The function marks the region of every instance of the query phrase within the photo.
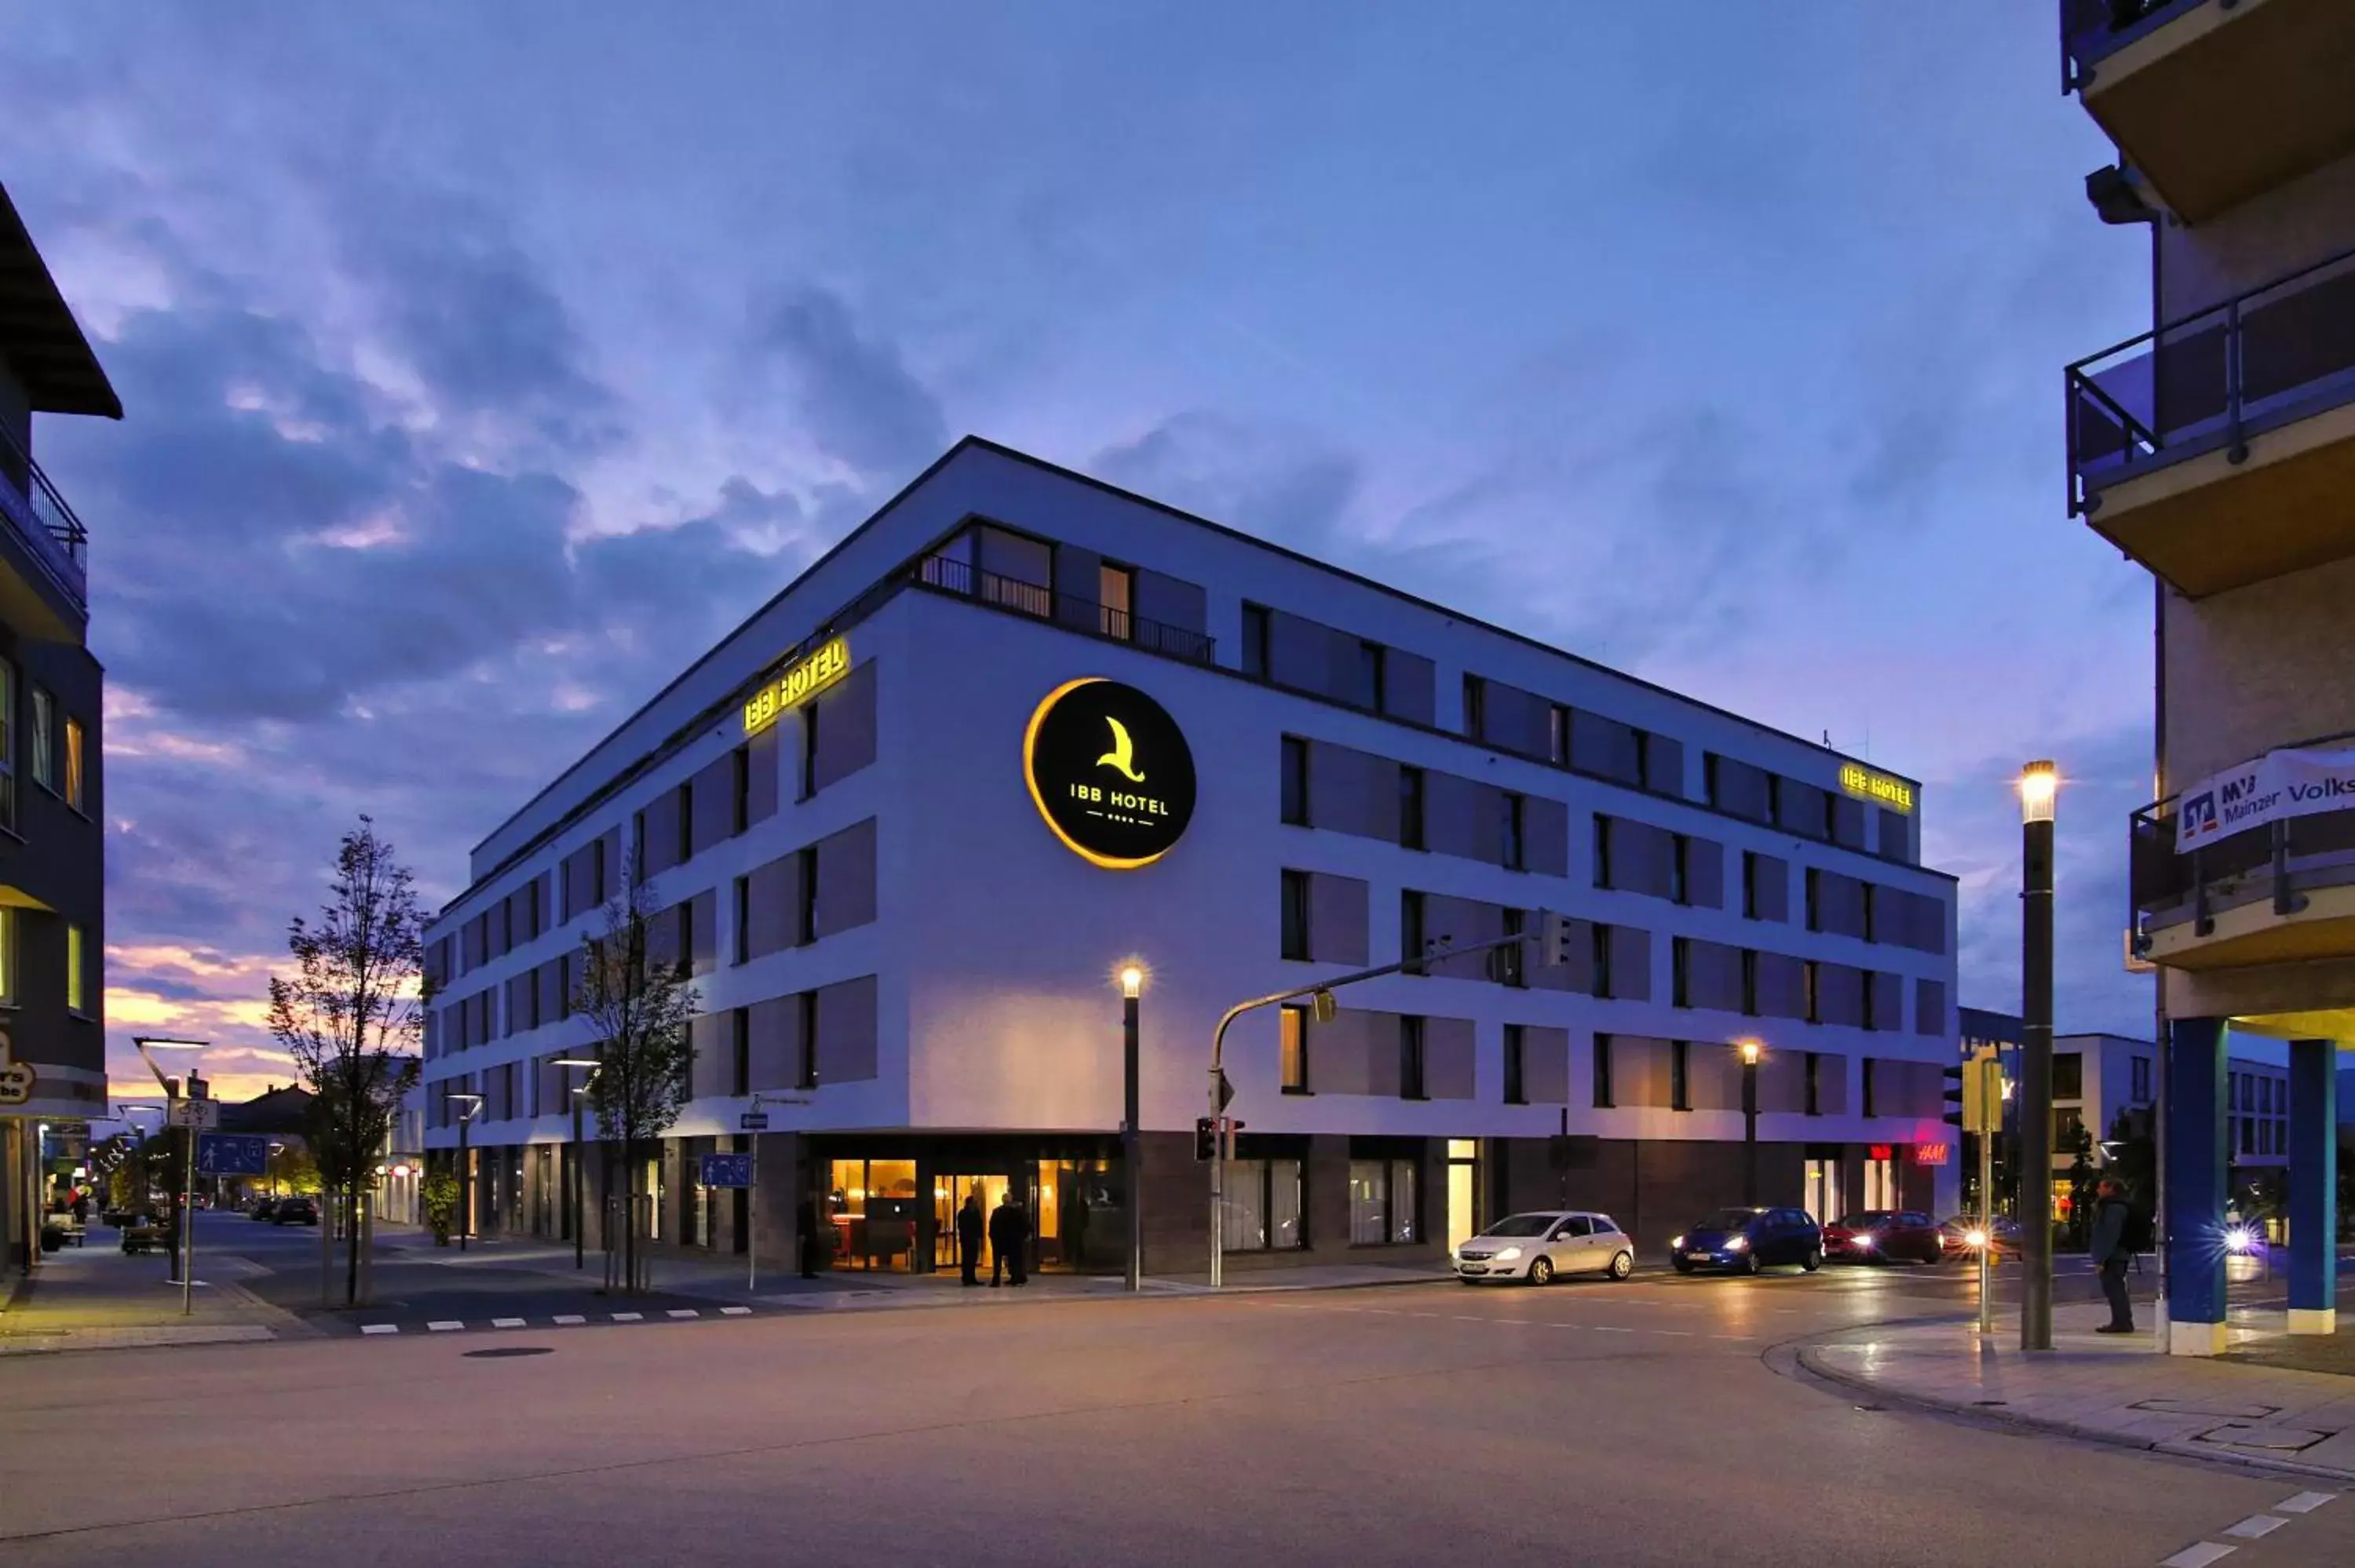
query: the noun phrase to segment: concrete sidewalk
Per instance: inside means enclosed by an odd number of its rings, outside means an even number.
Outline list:
[[[88,1245],[48,1255],[35,1273],[16,1280],[13,1294],[0,1311],[0,1355],[314,1337],[317,1331],[301,1319],[261,1299],[235,1281],[255,1267],[244,1259],[224,1255],[207,1259],[200,1243],[189,1313],[183,1315],[181,1287],[168,1282],[169,1262],[158,1254],[122,1254],[112,1230],[92,1226]]]
[[[2355,1379],[2238,1362],[2157,1354],[2148,1332],[2111,1338],[2093,1331],[2107,1316],[2103,1307],[2069,1305],[2055,1308],[2054,1351],[2031,1356],[2019,1350],[2016,1315],[2003,1315],[1997,1336],[1982,1343],[1972,1321],[1918,1322],[1870,1329],[1798,1350],[1799,1363],[1808,1371],[1856,1389],[1934,1408],[2083,1438],[2355,1483]],[[2235,1349],[2270,1338],[2280,1313],[2234,1308],[2231,1331]]]

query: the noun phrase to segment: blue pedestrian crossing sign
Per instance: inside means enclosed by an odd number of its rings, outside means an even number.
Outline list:
[[[749,1153],[706,1153],[701,1156],[701,1180],[704,1186],[715,1188],[751,1188],[752,1156]]]
[[[245,1135],[208,1132],[199,1134],[197,1159],[198,1174],[220,1176],[266,1174],[268,1165],[270,1139],[265,1135]]]

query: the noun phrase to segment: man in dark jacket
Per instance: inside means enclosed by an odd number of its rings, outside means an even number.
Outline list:
[[[1010,1283],[1017,1287],[1027,1284],[1026,1252],[1028,1231],[1027,1216],[1009,1191],[989,1218],[988,1232],[993,1257],[992,1287],[999,1286],[1003,1276],[1010,1276]]]
[[[2102,1288],[2111,1308],[2111,1321],[2095,1330],[2108,1335],[2135,1332],[2126,1277],[2133,1255],[2128,1245],[2131,1212],[2121,1183],[2115,1178],[2105,1178],[2098,1186],[2088,1253],[2099,1270]]]
[[[979,1284],[976,1272],[984,1243],[985,1223],[978,1189],[969,1192],[955,1218],[955,1228],[964,1287],[974,1287]]]

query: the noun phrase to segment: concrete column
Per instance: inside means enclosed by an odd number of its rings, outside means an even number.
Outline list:
[[[2301,1040],[2291,1043],[2289,1067],[2289,1277],[2287,1326],[2289,1333],[2329,1335],[2335,1332],[2337,1217],[2337,1044],[2331,1040]]]
[[[2170,1354],[2209,1356],[2221,1354],[2227,1346],[2227,1307],[2224,1245],[2226,1098],[2225,1021],[2220,1018],[2190,1018],[2172,1021],[2168,1083],[2166,1161]]]

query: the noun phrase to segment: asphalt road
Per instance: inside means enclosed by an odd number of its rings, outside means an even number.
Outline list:
[[[800,1315],[500,1335],[338,1339],[27,1359],[0,1385],[0,1565],[83,1563],[101,1557],[197,1564],[333,1560],[342,1568],[486,1563],[1420,1563],[1484,1555],[1572,1563],[2155,1564],[2304,1489],[2282,1478],[1881,1409],[1792,1374],[1786,1344],[1849,1325],[1954,1307],[1913,1271],[1858,1270],[1812,1277],[1565,1283],[1545,1291],[1425,1286],[1205,1299],[1005,1301],[992,1309]],[[2355,1497],[2239,1545],[2231,1568],[2355,1562]]]

